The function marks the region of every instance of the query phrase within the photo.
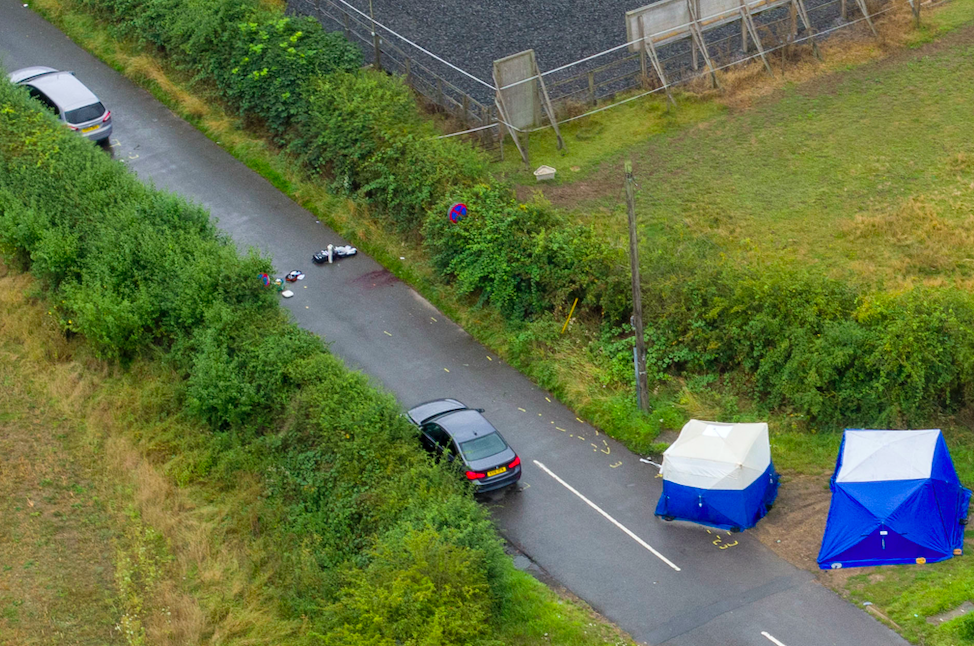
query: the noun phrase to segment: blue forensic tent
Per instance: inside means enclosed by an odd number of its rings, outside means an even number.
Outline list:
[[[821,569],[897,564],[938,562],[962,553],[964,531],[971,492],[961,486],[940,429],[906,431],[874,430],[845,430],[835,472],[831,480],[832,499],[818,562]]]
[[[677,440],[664,452],[662,469],[663,489],[655,514],[665,520],[679,519],[728,530],[740,530],[753,527],[767,512],[777,496],[778,476],[771,461],[768,428],[766,423],[748,424],[728,424],[690,420],[683,428]]]

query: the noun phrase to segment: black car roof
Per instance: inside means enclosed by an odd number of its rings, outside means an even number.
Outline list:
[[[465,409],[445,414],[436,418],[435,422],[445,429],[457,442],[464,442],[474,438],[498,432],[477,410]]]

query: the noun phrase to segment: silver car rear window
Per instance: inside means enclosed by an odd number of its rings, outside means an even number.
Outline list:
[[[106,111],[101,101],[93,104],[65,112],[64,116],[66,121],[73,124],[78,124],[94,120],[102,117]]]

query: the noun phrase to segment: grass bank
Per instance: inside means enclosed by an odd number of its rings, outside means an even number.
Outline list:
[[[50,396],[95,434],[117,429],[139,453],[104,467],[125,485],[130,475],[149,487],[134,494],[135,506],[113,505],[137,525],[125,528],[117,542],[129,545],[114,560],[116,626],[127,642],[197,643],[209,640],[283,644],[360,644],[531,643],[551,634],[568,643],[592,644],[616,639],[616,631],[553,594],[548,588],[514,567],[484,508],[473,501],[469,485],[425,454],[392,396],[372,387],[365,376],[348,370],[316,337],[294,326],[275,295],[254,280],[270,263],[251,251],[244,258],[201,209],[143,184],[121,164],[66,129],[18,87],[0,83],[0,245],[6,261],[33,274],[29,300],[11,297],[12,311],[24,310],[25,321],[0,327],[14,335],[11,345],[25,344],[16,334],[58,340],[22,364],[54,379]],[[94,454],[113,453],[112,436],[95,435]],[[171,594],[158,588],[167,576],[183,585]],[[171,640],[173,615],[184,625]],[[182,499],[180,491],[194,491],[199,497]]]
[[[652,130],[644,144],[620,147],[634,156],[643,186],[639,198],[646,256],[668,254],[678,259],[683,248],[709,249],[712,256],[761,265],[769,258],[824,268],[833,276],[873,286],[901,288],[915,282],[966,287],[963,255],[969,167],[960,107],[970,100],[969,50],[964,38],[948,36],[914,52],[898,53],[873,47],[866,59],[844,61],[835,72],[791,86],[792,78],[766,92],[745,93],[747,110],[713,109],[690,127]],[[648,419],[635,412],[631,396],[604,359],[605,348],[617,338],[589,320],[576,321],[563,336],[554,317],[510,329],[492,311],[474,308],[431,279],[432,273],[421,261],[406,269],[395,260],[405,247],[414,261],[420,252],[358,217],[362,207],[325,196],[319,187],[302,183],[300,171],[291,176],[287,160],[248,135],[237,132],[241,142],[231,148],[252,167],[278,169],[282,185],[347,236],[370,235],[369,249],[466,327],[580,412],[636,449],[647,451],[659,428],[677,428],[687,416],[733,420],[770,419],[775,428],[776,462],[789,472],[821,475],[833,462],[838,437],[832,432],[810,433],[806,421],[783,410],[769,411],[745,376],[732,374],[665,374],[653,393],[654,415]],[[546,198],[612,230],[624,222],[614,167],[622,154],[608,146],[593,147],[587,162],[596,167],[578,172],[578,180],[545,189]],[[176,79],[137,50],[111,41],[100,55],[166,94],[152,75]],[[928,26],[906,45],[920,44],[971,22],[971,2],[963,0],[924,15]],[[930,418],[927,425],[947,426],[953,451],[965,446],[964,418]],[[241,125],[225,115],[221,118],[193,117],[206,128]],[[566,317],[570,304],[563,303],[554,314]],[[131,59],[154,72],[140,74]],[[924,267],[944,255],[943,266]],[[209,135],[227,145],[216,128]],[[98,25],[72,17],[97,32]],[[884,56],[882,61],[863,64],[863,60]],[[863,261],[870,243],[878,247]],[[923,121],[933,111],[932,128]]]
[[[188,477],[187,468],[203,452],[208,429],[179,415],[180,403],[171,385],[177,377],[157,360],[139,360],[127,371],[95,358],[80,336],[68,341],[50,316],[32,277],[0,268],[0,378],[4,386],[0,406],[0,509],[5,517],[0,533],[0,644],[15,646],[58,644],[255,644],[307,643],[306,620],[282,617],[277,610],[285,591],[271,584],[275,570],[289,560],[269,528],[260,528],[260,518],[266,517],[267,492],[257,471],[237,471],[234,486],[212,479]],[[629,643],[623,635],[576,602],[557,599],[527,574],[513,572],[509,614],[497,621],[497,639],[506,644],[534,644],[542,641],[579,646]]]

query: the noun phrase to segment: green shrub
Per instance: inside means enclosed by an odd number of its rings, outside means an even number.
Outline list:
[[[133,38],[161,49],[179,66],[193,72],[198,79],[212,78],[223,91],[225,97],[242,115],[254,118],[265,124],[271,132],[280,137],[287,131],[295,117],[313,110],[307,99],[306,90],[310,79],[338,71],[353,71],[362,64],[362,52],[339,34],[326,32],[314,18],[285,16],[278,10],[265,9],[255,0],[148,0],[137,2],[126,0],[78,0],[87,10],[112,22],[116,36]]]
[[[347,575],[340,600],[329,608],[339,628],[320,639],[323,644],[350,646],[435,646],[441,644],[483,644],[488,633],[486,623],[490,615],[486,581],[476,564],[476,556],[471,550],[448,543],[435,531],[427,529],[392,538],[379,544],[368,568],[351,570]]]
[[[967,293],[918,288],[899,294],[869,294],[811,271],[778,266],[750,268],[719,261],[652,285],[645,294],[650,375],[660,378],[660,369],[701,373],[743,372],[754,391],[770,406],[790,409],[821,425],[898,426],[920,424],[939,413],[952,412],[971,402],[973,335],[971,325],[974,301]],[[618,344],[606,342],[616,374],[621,377],[631,356],[631,343]],[[657,268],[649,273],[663,275]]]
[[[300,123],[299,136],[291,145],[291,150],[300,155],[312,171],[332,178],[335,191],[355,195],[376,206],[376,213],[403,233],[416,232],[429,210],[444,200],[452,191],[486,177],[486,160],[483,155],[459,141],[434,139],[435,131],[421,119],[411,91],[398,77],[365,71],[354,74],[340,73],[315,80],[309,99],[314,106]]]
[[[619,267],[625,261],[620,251],[612,248],[590,227],[571,223],[544,203],[519,204],[509,190],[494,185],[481,184],[456,195],[456,200],[466,203],[470,215],[455,225],[445,216],[447,204],[428,217],[423,232],[435,268],[442,275],[453,280],[457,293],[478,295],[482,303],[491,302],[510,320],[522,320],[550,310],[554,304],[571,304],[576,296],[586,306],[600,308],[613,318],[625,309],[626,296]]]
[[[203,209],[149,188],[87,141],[63,129],[19,88],[0,82],[0,249],[37,273],[65,330],[84,335],[100,356],[128,361],[145,354],[163,356],[183,379],[171,386],[180,409],[167,414],[185,414],[205,422],[211,433],[201,438],[173,438],[174,445],[187,448],[172,467],[178,479],[206,478],[229,488],[246,472],[260,481],[264,502],[252,517],[265,520],[270,537],[293,567],[275,571],[272,582],[287,618],[307,617],[307,628],[349,644],[362,635],[343,632],[345,624],[362,624],[376,642],[393,635],[417,643],[489,643],[490,618],[506,592],[511,565],[485,512],[471,498],[468,484],[428,459],[392,396],[375,391],[363,374],[351,372],[313,335],[296,327],[271,291],[262,288],[257,274],[271,269],[268,260],[253,253],[241,258],[227,238],[218,233]],[[253,532],[249,525],[228,531]],[[378,592],[382,603],[368,602]]]
[[[213,73],[228,99],[243,114],[259,117],[274,134],[282,135],[296,118],[315,112],[320,108],[308,97],[307,87],[311,79],[340,71],[345,72],[356,69],[361,63],[361,53],[338,34],[325,32],[317,21],[310,17],[283,17],[273,14],[261,13],[246,22],[237,25],[236,37],[227,38],[230,60],[226,66],[214,66]]]

